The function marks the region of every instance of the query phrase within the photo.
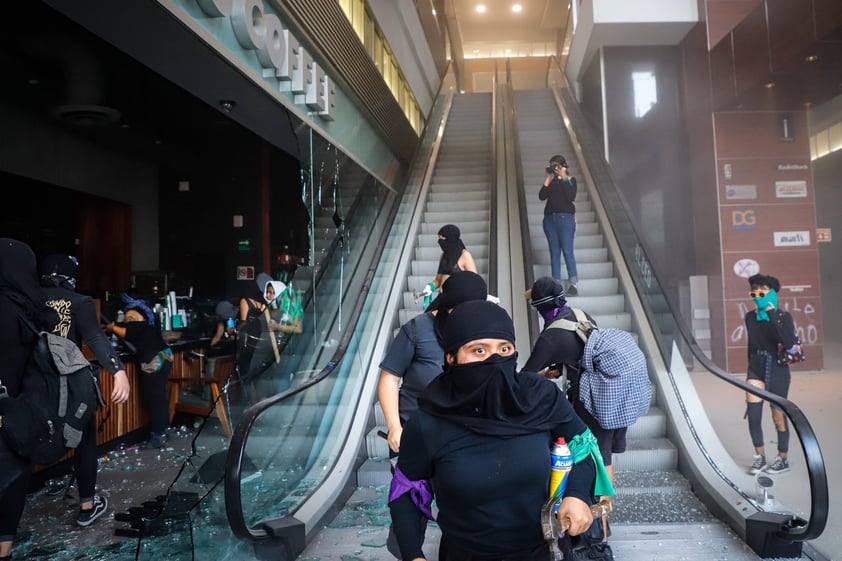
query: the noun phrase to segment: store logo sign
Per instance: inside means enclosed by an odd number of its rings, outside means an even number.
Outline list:
[[[335,91],[332,81],[288,29],[284,28],[277,16],[266,12],[262,0],[195,0],[202,11],[210,17],[223,17],[229,19],[236,38],[242,48],[254,51],[263,69],[263,78],[276,78],[280,91],[292,92],[295,105],[304,105],[323,120],[334,120],[334,99]]]
[[[810,246],[810,231],[789,231],[787,232],[773,232],[774,246],[777,247],[799,247]]]
[[[746,210],[736,210],[732,211],[732,230],[756,230],[756,212],[752,209],[748,209]]]
[[[805,180],[800,180],[796,181],[776,181],[775,184],[777,198],[803,198],[807,197],[807,185]]]

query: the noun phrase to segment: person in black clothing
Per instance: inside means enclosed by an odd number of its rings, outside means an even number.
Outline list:
[[[93,352],[100,364],[113,378],[112,402],[116,404],[125,403],[129,398],[130,386],[123,364],[100,327],[97,318],[95,305],[92,298],[75,292],[78,262],[75,257],[64,254],[52,254],[43,259],[41,269],[41,281],[46,298],[46,304],[53,312],[45,330],[72,340],[81,348],[83,340]],[[76,521],[78,526],[88,526],[104,513],[108,504],[107,499],[95,494],[98,464],[97,459],[96,421],[94,416],[84,433],[82,441],[73,454],[74,471],[80,499],[80,510]]]
[[[449,276],[459,271],[466,271],[477,272],[475,260],[462,241],[460,229],[456,225],[448,224],[438,230],[438,244],[442,250],[435,278],[423,288],[420,295],[424,297],[424,305],[425,311],[431,311],[437,308],[437,304],[431,304],[433,293],[440,290]]]
[[[546,201],[544,212],[543,227],[549,246],[552,278],[561,280],[560,254],[563,254],[568,276],[567,296],[578,296],[578,278],[576,262],[574,254],[574,243],[576,228],[575,207],[574,203],[577,193],[577,181],[569,172],[565,158],[560,155],[553,155],[549,161],[549,165],[546,169],[546,177],[539,192],[539,200]]]
[[[432,482],[439,511],[437,521],[442,533],[439,551],[439,561],[497,560],[522,561],[547,561],[551,555],[542,535],[541,510],[549,495],[550,443],[556,436],[564,436],[577,459],[569,475],[557,517],[570,523],[569,535],[578,535],[589,528],[593,520],[589,507],[591,495],[614,495],[597,450],[596,440],[552,381],[530,372],[517,373],[513,322],[504,308],[487,301],[471,301],[455,306],[442,328],[446,368],[421,394],[418,410],[407,421],[402,436],[400,453],[390,491],[389,504],[404,561],[423,559],[415,516],[415,508],[431,517],[428,479]]]
[[[35,341],[35,334],[24,324],[21,315],[35,325],[43,325],[46,318],[47,310],[44,305],[45,298],[38,281],[35,255],[27,244],[10,238],[0,238],[0,356],[3,360],[3,366],[0,372],[0,426],[6,407],[11,403],[11,399],[18,396],[21,382]],[[29,481],[33,468],[32,461],[15,453],[8,447],[4,438],[0,437],[0,561],[8,561],[11,557],[12,546],[24,508]]]
[[[169,374],[172,369],[173,353],[162,337],[160,328],[155,322],[155,315],[145,302],[123,294],[121,297],[125,305],[125,326],[120,326],[110,322],[106,327],[106,332],[115,334],[132,345],[140,370],[138,377],[141,397],[149,419],[149,435],[148,442],[150,447],[159,448],[166,444],[169,433],[169,403],[166,391]]]
[[[553,322],[562,319],[577,322],[574,310],[568,306],[563,288],[559,281],[550,277],[542,277],[535,281],[530,292],[529,304],[544,318],[544,328],[522,370],[532,372],[541,372],[549,369],[559,373],[552,376],[560,376],[562,368],[566,369],[568,385],[567,396],[575,411],[597,438],[605,467],[613,483],[614,479],[613,462],[613,454],[625,453],[627,428],[603,429],[596,418],[588,412],[580,398],[580,362],[584,353],[585,342],[576,332],[561,328],[552,328]],[[596,321],[586,312],[585,317],[596,326]]]
[[[796,336],[791,314],[778,309],[778,293],[781,287],[778,278],[757,273],[747,279],[751,288],[749,295],[753,298],[756,308],[746,313],[744,318],[748,340],[748,360],[747,383],[782,397],[787,398],[791,379],[789,366],[776,364],[778,342],[782,343],[784,348],[789,349],[796,343]],[[787,418],[783,411],[771,404],[772,418],[776,427],[778,455],[772,465],[767,465],[761,421],[762,417],[763,403],[761,398],[746,392],[748,426],[755,452],[754,460],[748,471],[751,475],[761,471],[772,473],[782,473],[790,470],[787,458],[788,453],[789,433]]]

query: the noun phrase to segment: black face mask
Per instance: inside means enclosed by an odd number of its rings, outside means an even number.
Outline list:
[[[481,434],[507,437],[543,431],[573,415],[572,407],[555,385],[535,374],[520,374],[516,373],[517,353],[505,358],[495,354],[484,361],[461,364],[452,364],[444,373],[433,380],[423,392],[419,401],[419,408],[434,416],[448,419]]]
[[[439,239],[438,242],[438,244],[442,250],[442,251],[446,251],[448,242],[448,240],[444,239]]]

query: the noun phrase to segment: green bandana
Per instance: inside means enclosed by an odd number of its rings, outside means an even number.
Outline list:
[[[609,476],[604,465],[596,437],[592,433],[590,429],[586,429],[583,433],[576,435],[568,444],[574,459],[574,463],[578,463],[590,454],[596,466],[596,477],[593,495],[597,497],[606,496],[614,496],[615,492]]]
[[[773,288],[762,298],[755,297],[754,300],[757,307],[756,318],[759,321],[771,321],[766,310],[769,304],[772,304],[777,311],[778,307],[778,302],[777,295]]]

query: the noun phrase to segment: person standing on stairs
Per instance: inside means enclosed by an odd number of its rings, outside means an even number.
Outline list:
[[[551,277],[541,277],[535,281],[532,287],[525,295],[529,303],[544,319],[544,326],[523,368],[524,372],[535,372],[551,379],[566,375],[566,386],[567,397],[577,415],[588,427],[597,439],[601,456],[612,485],[614,484],[613,454],[625,453],[626,445],[627,426],[617,429],[603,429],[597,419],[587,411],[580,398],[580,364],[585,350],[585,340],[574,330],[559,327],[556,322],[566,320],[575,324],[578,320],[577,312],[583,313],[585,318],[595,326],[596,322],[591,316],[583,311],[574,309],[568,306],[564,290],[560,281]],[[607,519],[603,518],[598,524],[601,528],[599,535],[603,543],[607,543],[609,534]]]
[[[456,225],[448,224],[438,230],[438,243],[442,250],[435,278],[423,288],[420,295],[424,297],[424,310],[428,309],[434,292],[439,291],[449,276],[458,271],[469,271],[477,273],[477,268],[473,257],[462,242],[460,229]]]
[[[482,276],[470,271],[457,271],[444,282],[441,294],[437,301],[438,309],[424,312],[412,318],[402,326],[380,364],[381,372],[378,387],[378,400],[387,423],[390,460],[395,461],[399,453],[403,426],[417,407],[418,396],[431,380],[441,373],[444,354],[437,335],[441,318],[445,317],[449,310],[461,303],[473,300],[485,300],[487,296],[487,286]],[[392,554],[399,558],[401,553],[394,532],[391,527],[387,547]],[[426,519],[422,516],[418,516],[416,522],[419,526],[422,545]]]
[[[578,279],[576,262],[574,254],[574,244],[576,228],[575,206],[574,201],[577,194],[577,181],[569,172],[565,158],[561,155],[555,155],[550,158],[545,179],[539,193],[539,200],[546,201],[544,210],[543,229],[549,246],[552,277],[561,281],[561,270],[560,255],[563,255],[568,275],[568,286],[566,292],[568,296],[578,296]]]
[[[389,493],[390,510],[404,561],[424,559],[414,522],[419,512],[431,519],[430,503],[434,497],[438,507],[436,521],[442,531],[438,559],[442,561],[508,560],[513,561],[547,561],[551,555],[543,536],[541,511],[549,496],[550,443],[563,436],[575,457],[557,513],[558,523],[569,522],[568,535],[575,536],[587,530],[594,521],[589,506],[592,495],[610,496],[614,493],[598,451],[596,440],[553,383],[531,372],[518,372],[513,321],[504,309],[488,301],[471,301],[455,306],[442,327],[445,368],[422,392],[417,411],[409,418],[402,436],[402,447]]]
[[[748,358],[747,381],[751,385],[782,397],[787,398],[791,380],[790,367],[776,362],[778,343],[782,343],[784,349],[789,349],[796,344],[796,335],[792,318],[789,313],[778,309],[778,296],[781,286],[777,278],[757,273],[748,279],[750,287],[749,295],[753,298],[756,308],[747,312],[744,318],[748,340]],[[786,414],[771,403],[771,410],[778,437],[778,456],[770,466],[766,462],[762,423],[763,399],[748,392],[746,393],[748,428],[755,451],[754,461],[747,472],[753,474],[763,471],[774,474],[789,471],[788,457],[789,432]]]

